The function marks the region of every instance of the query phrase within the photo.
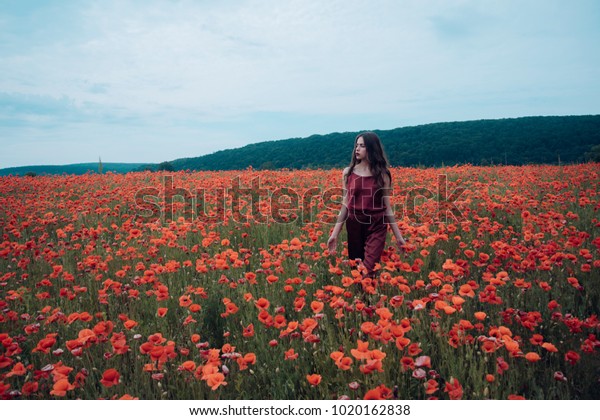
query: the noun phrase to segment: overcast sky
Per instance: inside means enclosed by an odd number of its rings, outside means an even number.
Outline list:
[[[368,129],[386,129],[435,122],[542,115],[567,115],[600,114],[600,0],[567,0],[472,0],[393,0],[211,1],[207,0],[185,1],[60,1],[0,0],[0,168],[27,165],[90,162],[159,162],[184,157],[194,157],[259,141]]]

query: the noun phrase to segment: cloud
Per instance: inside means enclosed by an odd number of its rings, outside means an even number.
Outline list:
[[[34,121],[50,123],[53,121],[68,119],[74,108],[72,101],[65,97],[58,99],[36,95],[11,94],[0,91],[0,120],[3,125],[24,125]]]
[[[167,3],[158,2],[140,9],[138,4],[120,2],[92,3],[90,8],[81,12],[81,25],[88,28],[87,32],[68,43],[62,41],[34,51],[13,64],[31,69],[23,73],[48,95],[59,96],[66,95],[78,103],[89,101],[120,106],[145,112],[167,107],[193,107],[213,114],[267,111],[300,112],[309,111],[331,112],[331,97],[342,97],[345,102],[338,102],[339,112],[356,109],[360,100],[368,100],[377,93],[384,91],[396,75],[386,55],[400,53],[403,29],[397,29],[388,22],[378,22],[376,13],[363,2],[318,3],[314,2],[281,3],[249,2],[208,8],[197,2]],[[101,96],[89,86],[104,86]],[[33,69],[45,67],[43,74],[32,74]],[[390,36],[380,38],[381,26]]]

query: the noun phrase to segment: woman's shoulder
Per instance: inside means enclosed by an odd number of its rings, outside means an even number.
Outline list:
[[[350,171],[350,167],[345,167],[343,170],[343,176],[345,177],[349,175]]]
[[[383,181],[385,186],[390,186],[392,181],[391,174],[391,173],[388,168],[387,170],[383,172]]]

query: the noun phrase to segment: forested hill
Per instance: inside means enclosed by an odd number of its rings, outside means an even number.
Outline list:
[[[386,130],[375,130],[382,140],[392,166],[436,166],[462,164],[487,165],[494,164],[505,164],[510,165],[576,163],[591,161],[600,161],[600,115],[584,116],[524,117],[520,118],[437,123]],[[251,166],[256,169],[339,168],[346,166],[351,158],[354,139],[358,132],[345,132],[255,143],[240,148],[225,150],[199,157],[179,159],[169,162],[147,164],[135,163],[92,163],[57,166],[37,166],[0,169],[0,175],[51,174],[77,174],[100,171],[121,173],[144,170],[221,170],[244,169]]]
[[[573,163],[589,161],[597,157],[600,143],[600,115],[582,116],[525,117],[521,118],[438,123],[387,130],[373,130],[380,136],[392,166],[434,166],[464,164],[468,163],[477,165],[504,164],[511,165]],[[293,168],[329,168],[346,166],[350,161],[354,139],[358,132],[347,132],[256,143],[239,148],[221,151],[200,157],[181,159],[170,162],[174,170],[220,170],[243,169],[251,166],[256,169]]]
[[[139,163],[114,163],[108,162],[100,164],[99,162],[93,162],[89,163],[83,163],[63,165],[41,165],[25,166],[0,169],[0,176],[9,175],[16,175],[20,176],[27,175],[60,175],[64,174],[75,175],[80,175],[92,172],[95,173],[101,171],[105,172],[124,173],[131,172],[138,169],[143,164]]]

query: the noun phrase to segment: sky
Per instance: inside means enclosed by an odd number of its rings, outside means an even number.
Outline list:
[[[87,162],[158,163],[185,157],[195,157],[256,142],[331,133],[393,128],[440,122],[545,115],[600,115],[600,1],[596,0],[330,0],[264,1],[244,0],[186,0],[176,1],[138,0],[64,1],[0,0],[0,168],[30,165],[56,165]]]

